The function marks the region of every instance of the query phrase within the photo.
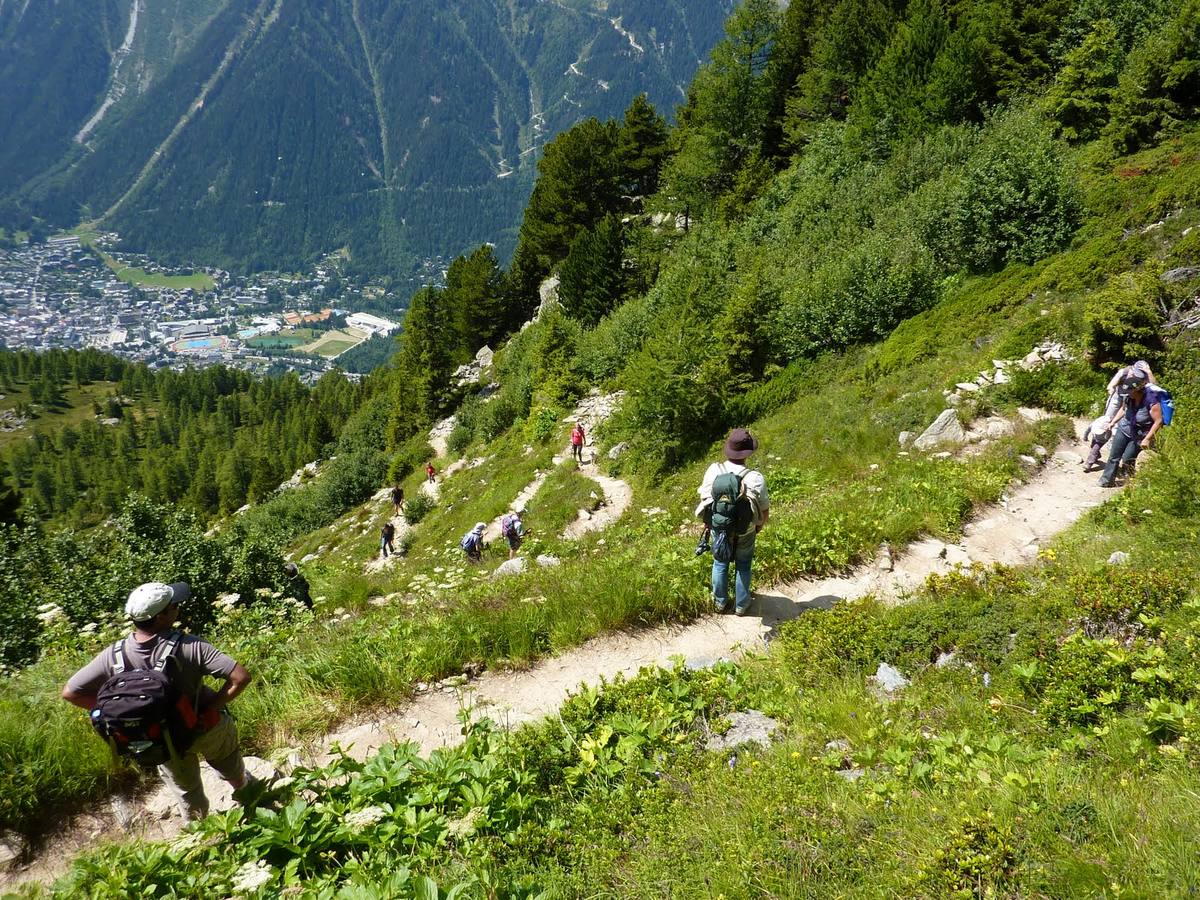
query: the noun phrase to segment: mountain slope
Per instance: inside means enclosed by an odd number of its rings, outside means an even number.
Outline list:
[[[137,0],[136,7],[113,0],[108,28],[93,35],[79,27],[69,35],[91,54],[78,76],[89,80],[76,105],[62,111],[54,135],[57,162],[45,148],[0,186],[24,211],[66,226],[91,216],[120,231],[130,244],[162,257],[250,267],[293,265],[345,245],[361,260],[404,265],[418,255],[451,254],[486,240],[511,250],[522,204],[532,186],[538,150],[552,136],[585,116],[614,117],[642,90],[665,111],[683,98],[683,87],[717,38],[730,4],[684,0],[660,6],[632,0],[572,3],[358,0],[285,0],[272,4],[230,0],[184,22],[164,0]],[[139,9],[137,60],[121,62],[115,83],[142,74],[136,92],[107,89],[118,100],[90,128],[103,99],[133,9]],[[38,73],[51,53],[40,44],[26,49],[22,71]],[[6,42],[28,42],[16,24]],[[15,70],[0,85],[17,84]],[[83,146],[71,140],[85,130]]]

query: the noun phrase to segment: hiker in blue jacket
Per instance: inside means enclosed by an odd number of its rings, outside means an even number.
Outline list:
[[[1149,388],[1145,377],[1139,372],[1126,377],[1121,387],[1124,396],[1117,411],[1107,424],[1106,430],[1112,431],[1112,445],[1107,463],[1099,481],[1101,487],[1114,487],[1119,468],[1127,476],[1132,474],[1136,458],[1140,451],[1149,448],[1154,437],[1164,424],[1162,403],[1158,392]]]

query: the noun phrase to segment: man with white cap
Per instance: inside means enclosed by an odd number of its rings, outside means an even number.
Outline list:
[[[103,650],[69,679],[61,694],[65,700],[88,711],[95,706],[97,692],[111,676],[120,671],[154,668],[166,654],[172,657],[164,670],[181,695],[189,698],[198,715],[201,729],[188,750],[158,767],[160,776],[175,796],[184,819],[198,819],[208,814],[208,802],[200,775],[199,755],[237,790],[246,787],[249,780],[240,751],[235,722],[225,707],[251,682],[251,675],[244,667],[206,641],[174,630],[180,606],[191,594],[185,582],[169,584],[152,582],[141,585],[129,594],[125,610],[133,625],[133,633],[113,646]],[[204,684],[205,675],[224,681],[217,691]]]

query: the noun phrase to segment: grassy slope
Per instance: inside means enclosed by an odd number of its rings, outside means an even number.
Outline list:
[[[94,417],[93,402],[102,402],[116,392],[117,384],[110,382],[95,382],[79,387],[69,385],[64,387],[65,402],[58,406],[38,409],[37,415],[21,428],[8,432],[0,432],[0,448],[9,442],[26,439],[37,430],[51,431],[61,427],[77,425],[84,420]],[[30,401],[27,387],[5,395],[0,401],[0,409],[12,409],[19,403]]]
[[[427,867],[453,879],[484,868],[533,877],[559,894],[641,895],[667,870],[684,895],[946,894],[971,884],[1030,894],[1118,892],[1107,879],[1141,894],[1168,893],[1197,883],[1180,847],[1191,814],[1178,798],[1197,789],[1187,748],[1161,751],[1141,731],[1143,710],[1136,704],[1082,727],[1032,712],[1055,683],[1057,637],[1080,615],[1078,581],[1113,548],[1132,549],[1138,569],[1124,585],[1137,591],[1140,566],[1158,563],[1194,579],[1195,492],[1196,430],[1184,417],[1163,437],[1163,451],[1128,499],[1112,504],[1064,536],[1041,570],[984,585],[954,581],[907,610],[891,612],[863,604],[801,621],[770,659],[739,674],[732,705],[765,707],[786,722],[785,740],[732,775],[724,758],[683,754],[695,733],[688,729],[655,760],[672,778],[649,785],[621,770],[565,792],[542,786],[544,802],[581,823],[569,836],[433,858]],[[1036,265],[964,282],[945,300],[879,345],[783,373],[770,388],[786,403],[751,426],[764,442],[760,461],[776,489],[777,505],[760,550],[762,578],[835,570],[871,552],[881,539],[899,544],[923,530],[952,534],[975,503],[994,499],[1016,471],[1015,456],[1034,442],[1054,440],[1054,423],[1023,433],[966,463],[897,456],[895,432],[921,427],[941,408],[941,389],[999,356],[1020,355],[1045,335],[1080,336],[1081,302],[1105,274],[1183,259],[1191,242],[1175,240],[1195,215],[1199,169],[1196,136],[1133,161],[1144,174],[1093,173],[1088,189],[1093,217],[1070,250]],[[692,616],[704,606],[705,566],[690,559],[690,542],[679,537],[703,461],[658,485],[637,485],[638,505],[662,504],[671,515],[648,521],[633,510],[619,532],[560,547],[547,532],[536,546],[562,555],[564,566],[494,583],[458,566],[457,538],[473,521],[496,516],[559,443],[525,454],[521,437],[510,433],[484,452],[494,458],[447,481],[441,507],[417,527],[405,566],[367,579],[359,567],[373,549],[382,508],[353,515],[360,528],[316,569],[316,593],[325,595],[319,624],[302,621],[262,633],[256,620],[226,623],[216,637],[261,673],[258,684],[237,703],[254,747],[319,729],[341,714],[402,696],[414,681],[446,674],[468,659],[517,663],[610,627]],[[43,753],[63,757],[61,739],[85,742],[86,727],[50,701],[36,701],[47,745],[30,740],[27,772],[0,788],[0,796],[39,795]],[[862,675],[888,657],[920,677],[905,699],[886,707],[866,696]],[[1194,613],[1164,587],[1146,601],[1154,627],[1190,649]],[[49,659],[6,687],[0,700],[6,723],[18,695],[38,696],[74,659]],[[846,756],[873,775],[853,785],[832,774],[823,746],[834,737],[850,740]],[[1194,352],[1181,347],[1163,377],[1182,400],[1194,395]],[[65,754],[74,779],[64,794],[95,790],[101,771],[76,749]],[[922,670],[938,649],[960,647],[976,671]],[[1069,407],[1093,381],[1067,372],[1051,393]],[[1186,211],[1162,229],[1123,241],[1119,235],[1180,207]],[[546,767],[549,750],[525,749],[513,765]],[[1191,685],[1190,663],[1175,656],[1168,681]],[[366,599],[393,593],[416,602],[376,609]],[[1148,820],[1141,843],[1125,838],[1134,817]],[[991,394],[986,401],[1005,410],[1028,398]],[[311,537],[300,549],[314,549],[347,527]],[[579,718],[578,729],[604,727],[595,710]],[[581,730],[557,753],[576,754],[586,734]],[[968,757],[991,759],[982,777]],[[360,617],[327,617],[338,605]],[[5,754],[19,735],[0,734]],[[934,767],[913,775],[914,760]]]

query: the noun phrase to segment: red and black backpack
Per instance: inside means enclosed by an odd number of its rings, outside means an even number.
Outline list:
[[[196,736],[197,716],[191,699],[180,692],[167,670],[170,665],[179,666],[175,654],[181,639],[180,633],[174,630],[166,638],[157,662],[149,669],[129,669],[122,639],[113,645],[113,673],[100,688],[90,715],[91,725],[119,756],[127,757],[143,768],[151,769],[186,752]]]

